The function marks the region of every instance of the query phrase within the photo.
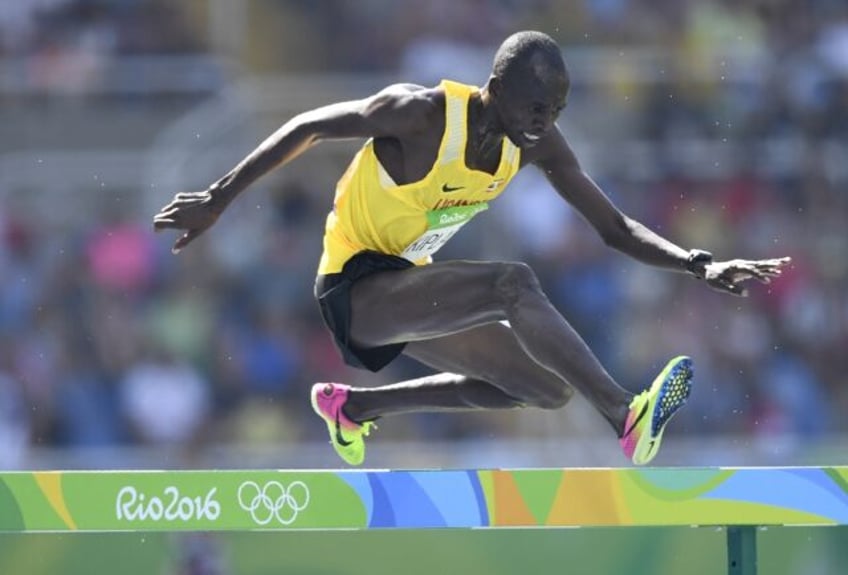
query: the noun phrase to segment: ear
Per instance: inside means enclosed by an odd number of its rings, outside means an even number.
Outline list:
[[[487,84],[487,90],[492,97],[496,99],[500,96],[500,93],[502,85],[501,80],[493,75],[489,77]]]

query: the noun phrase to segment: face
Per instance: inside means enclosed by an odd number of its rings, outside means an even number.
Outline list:
[[[562,74],[539,74],[529,67],[525,70],[519,70],[500,81],[496,81],[494,97],[498,114],[507,137],[519,148],[528,148],[533,146],[552,129],[559,115],[566,106],[569,89],[569,79]]]

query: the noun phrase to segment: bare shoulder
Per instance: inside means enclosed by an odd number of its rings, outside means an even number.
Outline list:
[[[382,118],[391,118],[394,124],[401,119],[406,130],[424,130],[431,126],[434,119],[440,118],[444,112],[445,95],[443,90],[438,87],[428,87],[407,83],[400,83],[388,86],[370,98],[366,114],[378,121]]]

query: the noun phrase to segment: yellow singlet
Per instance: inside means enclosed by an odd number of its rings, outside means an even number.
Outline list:
[[[446,114],[445,129],[434,165],[422,180],[397,186],[376,157],[372,140],[368,140],[358,152],[337,185],[333,209],[327,218],[323,243],[324,249],[318,269],[319,274],[339,273],[345,262],[359,251],[368,250],[405,257],[417,265],[429,263],[432,255],[463,225],[475,215],[487,208],[487,202],[499,196],[520,167],[520,151],[507,137],[503,139],[500,162],[494,175],[481,171],[469,169],[464,162],[467,139],[467,114],[469,97],[479,88],[444,80],[441,84],[446,94]]]

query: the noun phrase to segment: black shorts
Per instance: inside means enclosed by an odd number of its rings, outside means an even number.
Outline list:
[[[316,281],[315,292],[324,322],[333,334],[335,342],[340,351],[345,362],[351,366],[377,372],[401,354],[406,344],[401,343],[375,347],[360,347],[350,341],[351,310],[350,299],[350,290],[354,283],[360,279],[376,272],[408,269],[415,265],[403,257],[384,254],[374,251],[361,251],[346,262],[341,272],[319,276]]]

